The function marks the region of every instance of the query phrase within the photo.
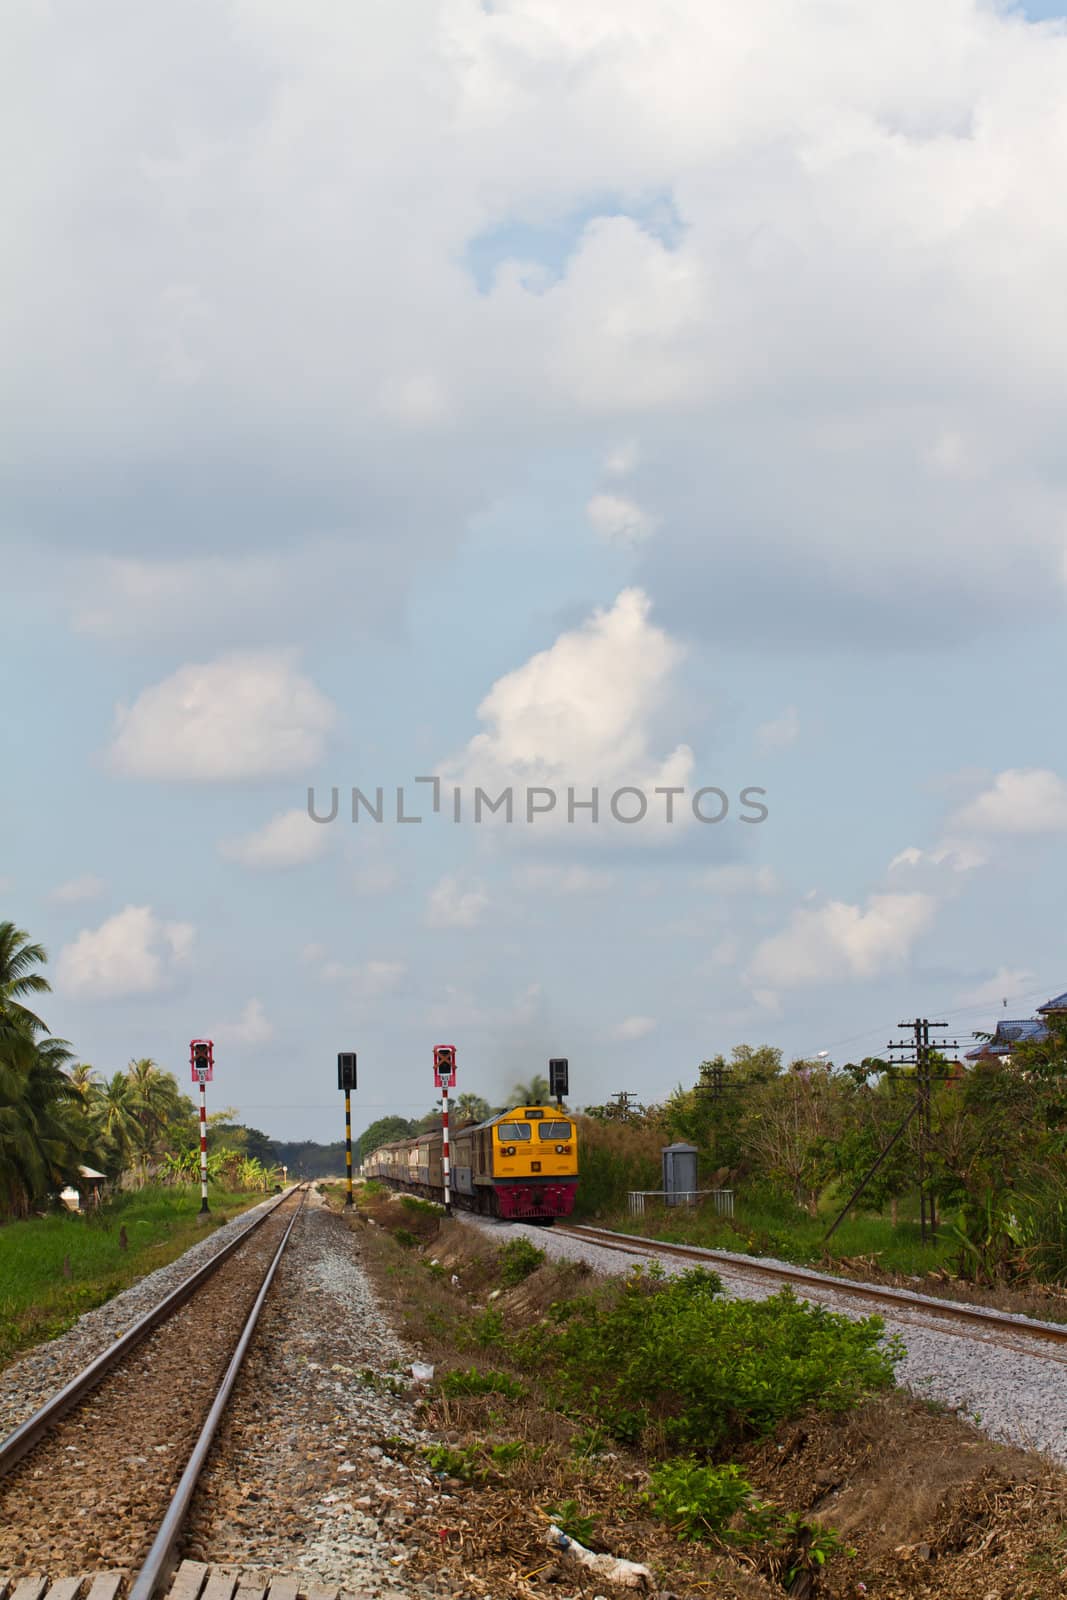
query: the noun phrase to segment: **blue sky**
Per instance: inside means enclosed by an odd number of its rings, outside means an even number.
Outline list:
[[[50,949],[50,1024],[103,1072],[146,1054],[184,1074],[190,1036],[217,1039],[216,1101],[280,1137],[337,1134],[336,1051],[360,1054],[356,1120],[427,1109],[434,1042],[457,1044],[461,1084],[493,1098],[565,1053],[579,1104],[624,1088],[652,1101],[739,1041],[843,1059],[879,1049],[906,1014],[947,1015],[963,1038],[1004,1010],[1021,1015],[1067,984],[1061,925],[1067,786],[1051,724],[1062,672],[1067,530],[1063,409],[1067,35],[964,0],[950,8],[679,5],[667,24],[644,0],[433,6],[419,21],[382,4],[359,18],[330,0],[303,7],[163,7],[152,30],[126,0],[108,0],[89,31],[37,12],[16,29],[2,114],[25,161],[13,193],[2,470],[8,765],[0,792],[0,909]],[[405,787],[410,808],[428,812],[427,773],[463,794],[463,820],[309,822],[306,792]],[[566,791],[602,794],[678,786],[687,823],[565,825]],[[475,787],[557,793],[555,817],[508,827],[469,818]],[[726,791],[731,814],[705,827],[685,807],[702,785]],[[766,790],[767,820],[737,820],[744,787]]]

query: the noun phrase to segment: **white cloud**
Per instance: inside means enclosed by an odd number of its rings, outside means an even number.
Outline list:
[[[60,952],[57,965],[57,987],[60,991],[89,998],[111,998],[155,992],[170,986],[181,966],[188,960],[196,933],[192,924],[160,920],[149,906],[128,906],[93,930],[84,930]]]
[[[1048,769],[1006,769],[997,775],[992,785],[961,810],[954,820],[955,826],[981,833],[1029,835],[1067,831],[1067,782]]]
[[[640,462],[640,450],[636,440],[628,440],[618,445],[609,453],[604,462],[604,472],[610,477],[624,477],[629,475]]]
[[[466,883],[457,875],[445,875],[435,886],[429,895],[425,919],[428,926],[441,928],[452,927],[470,928],[478,924],[489,904],[489,897],[481,882]]]
[[[330,843],[329,826],[312,821],[305,808],[291,810],[278,814],[258,830],[242,838],[222,842],[218,848],[224,857],[251,868],[283,868],[306,864],[323,856]]]
[[[220,1041],[249,1046],[266,1043],[274,1037],[275,1028],[267,1018],[261,1000],[252,997],[246,1004],[238,1021],[233,1023],[220,1023],[215,1030],[215,1035]]]
[[[852,978],[867,978],[905,965],[915,941],[931,924],[937,904],[933,896],[922,893],[889,893],[871,894],[863,906],[834,900],[810,909],[803,907],[795,910],[786,928],[758,944],[745,976],[755,986],[788,986]]]
[[[830,7],[806,0],[768,10],[719,0],[678,0],[666,22],[646,0],[528,0],[503,8],[434,0],[418,14],[390,7],[368,36],[357,8],[308,0],[301,30],[278,4],[236,7],[224,39],[183,7],[131,37],[114,11],[89,36],[65,31],[55,7],[37,6],[13,42],[4,110],[8,147],[34,151],[33,165],[8,195],[9,274],[4,345],[22,402],[9,422],[11,456],[38,485],[123,463],[133,483],[161,463],[246,462],[262,508],[273,488],[376,483],[370,515],[418,476],[429,506],[454,476],[483,484],[498,441],[640,438],[696,509],[706,575],[735,560],[766,580],[810,571],[814,596],[842,581],[831,560],[854,550],[856,492],[868,488],[861,594],[913,589],[916,571],[959,592],[961,554],[968,555],[967,595],[1030,594],[1059,561],[1065,495],[1053,468],[1067,336],[1061,290],[1067,222],[1045,199],[1067,176],[1060,121],[1067,71],[1062,25],[1028,26],[1016,8],[973,3]],[[560,261],[496,261],[480,294],[463,266],[472,246],[578,215]],[[195,101],[137,97],[144,81],[191,82],[210,51],[212,82]],[[96,223],[122,169],[137,192],[108,228]],[[454,538],[460,517],[409,517],[417,540]],[[626,215],[588,216],[602,196],[657,196]],[[436,438],[446,423],[449,443],[410,472],[409,436]],[[102,103],[115,107],[88,147],[80,134]],[[85,204],[49,211],[39,196],[76,192]],[[41,90],[59,70],[67,90],[58,105]],[[806,472],[827,489],[801,509]],[[214,525],[235,517],[222,482]],[[959,463],[989,463],[976,487]],[[196,516],[171,516],[186,543]],[[419,250],[409,249],[410,216],[420,217]]]
[[[771,750],[788,748],[797,742],[800,734],[800,724],[799,715],[795,707],[789,706],[776,718],[763,723],[756,729],[755,740],[758,747],[765,750]]]
[[[314,684],[296,670],[291,652],[252,652],[225,656],[213,662],[184,666],[160,683],[142,691],[131,707],[118,707],[111,756],[112,766],[123,775],[155,779],[233,780],[303,772],[321,756],[326,736],[335,723],[335,709]]]
[[[607,543],[624,547],[632,547],[645,542],[654,534],[659,524],[659,519],[646,511],[635,500],[615,494],[599,493],[591,498],[586,507],[587,519],[597,535]]]
[[[334,960],[322,960],[322,946],[313,946],[314,956],[310,958],[317,964],[321,963],[319,975],[323,981],[345,985],[366,1000],[396,989],[408,970],[405,962],[373,959],[363,963],[348,965]]]
[[[514,879],[518,886],[527,890],[559,897],[602,891],[610,887],[613,881],[611,873],[578,865],[564,866],[545,864],[532,864],[515,870]]]
[[[1020,994],[1029,996],[1034,994],[1035,974],[1028,969],[1014,969],[1001,966],[993,976],[961,993],[958,998],[960,1005],[987,1005],[991,1007],[1001,1007],[1005,998],[1012,1005]]]
[[[529,985],[509,1004],[501,1006],[483,1006],[474,996],[451,985],[446,987],[442,997],[427,1008],[424,1025],[447,1034],[467,1030],[490,1030],[499,1036],[527,1029],[535,1022],[542,1010],[543,998],[541,986],[536,982]],[[511,1086],[510,1080],[500,1086],[501,1093]]]
[[[53,901],[64,904],[74,904],[97,898],[106,890],[107,886],[104,880],[92,874],[87,874],[58,885],[51,893],[50,897]]]
[[[496,681],[477,711],[487,730],[473,737],[457,762],[443,764],[446,772],[495,796],[508,784],[520,786],[515,802],[521,815],[523,787],[544,786],[554,789],[558,801],[546,824],[577,842],[624,826],[631,837],[645,832],[645,827],[611,822],[609,802],[616,786],[631,785],[643,790],[649,801],[648,818],[663,816],[663,800],[652,793],[656,786],[686,786],[693,768],[693,753],[682,743],[662,758],[650,749],[662,726],[683,654],[680,646],[649,620],[650,602],[640,589],[626,589],[609,610],[598,610],[580,627],[560,635],[554,643]],[[593,828],[588,811],[575,811],[575,825],[566,827],[567,789],[573,786],[577,803],[588,799],[595,784],[600,794],[600,827]],[[678,805],[675,825],[683,826],[689,808]]]
[[[611,1037],[616,1040],[625,1041],[636,1040],[646,1037],[654,1031],[657,1025],[656,1019],[645,1016],[632,1016],[625,1019],[611,1029]]]
[[[946,839],[929,851],[912,846],[898,853],[889,863],[888,873],[895,881],[906,880],[910,888],[928,888],[939,893],[956,892],[964,876],[986,865],[989,858],[985,847],[973,839]]]
[[[756,867],[739,864],[733,864],[709,869],[699,874],[697,880],[699,886],[717,895],[755,894],[768,895],[777,893],[779,886],[775,871],[768,865]]]
[[[356,862],[351,872],[350,879],[351,886],[357,895],[370,897],[387,894],[397,886],[399,875],[395,867],[385,859],[372,858]]]

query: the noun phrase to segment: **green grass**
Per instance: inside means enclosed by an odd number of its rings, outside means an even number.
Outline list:
[[[171,1261],[205,1234],[205,1223],[198,1221],[200,1201],[199,1186],[152,1187],[118,1196],[95,1213],[57,1215],[0,1226],[0,1365],[22,1349],[65,1331],[83,1311],[102,1303],[145,1274]],[[210,1226],[216,1226],[265,1198],[262,1193],[236,1194],[210,1190]],[[120,1230],[126,1228],[127,1249],[121,1247]]]
[[[717,1217],[708,1207],[677,1208],[674,1213],[650,1210],[643,1219],[617,1215],[611,1224],[620,1229],[662,1239],[756,1255],[770,1256],[798,1264],[829,1267],[846,1257],[874,1257],[884,1270],[914,1277],[950,1264],[958,1253],[958,1244],[949,1238],[947,1223],[940,1227],[937,1243],[922,1245],[919,1224],[902,1203],[900,1221],[895,1228],[888,1216],[861,1213],[845,1218],[826,1246],[822,1240],[837,1211],[828,1201],[822,1214],[815,1218],[787,1202],[741,1191],[735,1196],[735,1218]]]

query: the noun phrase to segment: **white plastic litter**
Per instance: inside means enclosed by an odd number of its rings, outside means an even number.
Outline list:
[[[602,1553],[594,1553],[553,1524],[549,1528],[546,1538],[548,1546],[558,1552],[571,1556],[587,1569],[623,1587],[641,1590],[650,1590],[653,1586],[652,1574],[646,1566]]]
[[[416,1382],[425,1383],[433,1379],[435,1370],[434,1365],[420,1362],[414,1362],[411,1367],[411,1373]]]

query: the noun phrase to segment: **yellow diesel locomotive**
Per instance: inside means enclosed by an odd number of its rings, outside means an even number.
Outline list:
[[[497,1114],[486,1121],[450,1130],[451,1196],[454,1205],[507,1220],[549,1221],[572,1213],[578,1178],[578,1140],[573,1119],[552,1106],[520,1106]],[[363,1161],[363,1173],[398,1189],[440,1201],[444,1198],[441,1129],[379,1147]]]

